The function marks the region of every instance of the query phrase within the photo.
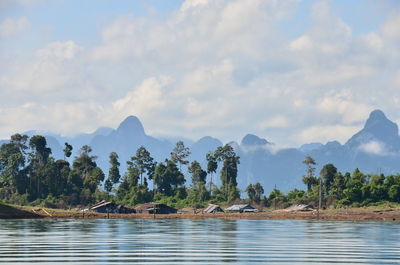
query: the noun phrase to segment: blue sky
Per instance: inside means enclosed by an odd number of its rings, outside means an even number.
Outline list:
[[[306,142],[339,140],[343,143],[362,126],[370,111],[380,107],[393,121],[400,121],[397,107],[400,100],[400,32],[399,28],[400,2],[395,0],[317,1],[205,0],[169,1],[157,0],[127,1],[5,0],[0,5],[0,134],[3,139],[13,133],[31,129],[45,130],[68,135],[92,131],[101,126],[115,126],[128,115],[136,115],[141,119],[148,133],[157,136],[182,136],[194,139],[207,135],[218,137],[224,141],[239,140],[247,133],[254,133],[282,146],[295,146]]]

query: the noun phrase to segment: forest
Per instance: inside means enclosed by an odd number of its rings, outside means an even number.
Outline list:
[[[163,162],[156,162],[144,146],[132,151],[132,158],[128,161],[120,161],[117,153],[113,152],[109,154],[109,171],[104,173],[96,164],[96,156],[92,155],[92,148],[87,145],[82,146],[75,157],[69,162],[74,147],[65,142],[64,159],[56,160],[51,156],[52,150],[47,146],[46,137],[39,135],[30,137],[15,133],[10,141],[0,146],[0,201],[11,204],[26,205],[39,205],[52,208],[67,208],[90,205],[101,200],[110,200],[122,205],[133,206],[152,201],[164,203],[176,208],[191,207],[202,207],[209,203],[224,204],[243,201],[262,207],[282,208],[297,203],[304,203],[316,206],[321,195],[323,207],[366,206],[386,202],[400,203],[400,175],[365,174],[356,168],[352,173],[340,173],[332,163],[324,165],[318,176],[315,171],[316,161],[308,155],[303,162],[305,169],[305,175],[300,177],[305,185],[306,190],[294,189],[286,194],[277,189],[272,190],[268,195],[264,194],[264,189],[260,183],[249,184],[244,191],[248,198],[241,199],[237,182],[240,159],[230,145],[221,146],[206,155],[206,169],[197,161],[189,161],[190,151],[182,141],[177,142],[169,157]],[[120,172],[120,166],[122,162],[127,164],[126,172]],[[215,181],[218,176],[221,186],[217,186]],[[190,185],[187,184],[186,177],[190,177]],[[188,172],[187,176],[182,172]]]

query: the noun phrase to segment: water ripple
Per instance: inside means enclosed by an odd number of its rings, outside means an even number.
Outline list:
[[[0,263],[11,264],[25,264],[29,263],[44,264],[191,264],[311,264],[400,264],[400,223],[368,222],[328,222],[288,220],[220,220],[216,219],[196,220],[179,219],[169,220],[147,220],[0,220]]]

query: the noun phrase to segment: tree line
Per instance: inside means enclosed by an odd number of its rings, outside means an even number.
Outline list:
[[[11,141],[0,145],[0,199],[6,202],[20,204],[44,204],[48,206],[61,207],[80,205],[88,205],[102,199],[113,200],[119,203],[133,206],[142,203],[154,201],[164,202],[177,206],[202,206],[206,201],[217,202],[232,201],[240,198],[240,193],[237,187],[237,176],[240,159],[230,145],[221,146],[206,155],[207,169],[203,169],[198,161],[191,162],[187,160],[191,153],[182,141],[177,142],[169,157],[162,162],[156,162],[147,149],[141,145],[126,163],[127,167],[126,172],[120,173],[120,161],[117,153],[113,152],[109,154],[109,171],[105,173],[96,163],[97,156],[92,155],[92,148],[87,145],[82,146],[71,164],[66,160],[72,155],[73,147],[65,142],[64,159],[57,160],[51,155],[52,151],[47,145],[46,138],[40,135],[29,137],[25,135],[17,134],[11,136]],[[185,166],[190,174],[192,184],[188,187],[185,186],[186,180],[182,170]],[[220,174],[221,186],[219,187],[213,183],[212,179],[221,165]],[[209,183],[205,183],[209,174],[211,179]]]
[[[208,203],[227,203],[240,199],[240,191],[237,186],[238,168],[241,159],[230,145],[224,145],[206,154],[206,169],[197,161],[189,161],[190,151],[182,141],[177,142],[169,157],[162,162],[156,162],[149,151],[143,146],[139,147],[129,160],[124,162],[127,166],[125,172],[120,171],[121,162],[117,153],[113,152],[109,154],[109,172],[103,172],[96,162],[97,157],[92,154],[92,148],[87,145],[82,146],[70,163],[68,159],[72,156],[73,147],[65,142],[63,159],[56,160],[52,155],[52,150],[47,146],[46,137],[39,135],[30,137],[15,133],[10,141],[0,146],[0,200],[10,203],[21,204],[41,204],[48,207],[68,207],[80,205],[88,205],[104,199],[131,206],[153,201],[166,203],[175,207],[183,207],[188,206],[201,207]],[[400,175],[366,174],[357,169],[352,173],[341,174],[333,164],[325,164],[317,177],[315,170],[316,161],[308,155],[303,162],[307,170],[302,178],[307,190],[294,189],[285,194],[275,187],[268,196],[264,195],[264,188],[260,183],[250,184],[244,190],[247,194],[247,202],[266,207],[275,207],[280,208],[296,203],[317,204],[320,192],[324,207],[330,205],[339,206],[348,205],[363,206],[383,201],[400,202]],[[187,186],[184,168],[190,174],[191,184]],[[215,185],[217,175],[219,175],[219,186]]]
[[[387,202],[400,203],[400,174],[395,175],[373,174],[366,174],[362,172],[357,168],[352,172],[341,173],[337,169],[331,162],[323,166],[318,176],[315,172],[316,161],[308,155],[303,162],[306,167],[306,173],[303,177],[302,180],[306,187],[306,190],[301,190],[295,189],[285,194],[278,189],[274,189],[265,200],[265,204],[268,206],[278,205],[278,207],[284,207],[296,203],[312,204],[314,206],[318,206],[319,197],[321,196],[323,207],[333,206],[337,207],[350,206],[358,207],[363,206],[367,206]]]

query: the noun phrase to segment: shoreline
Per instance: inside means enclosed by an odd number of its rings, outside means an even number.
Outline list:
[[[201,213],[196,214],[192,213],[160,214],[124,214],[87,212],[83,213],[76,211],[61,210],[45,208],[16,206],[0,205],[0,219],[225,219],[274,220],[304,220],[349,221],[381,221],[400,222],[400,209],[395,208],[374,210],[376,209],[360,208],[337,209],[331,210],[321,210],[318,217],[317,211],[308,211],[304,212],[300,211],[270,210],[254,213],[213,213],[209,214]]]

